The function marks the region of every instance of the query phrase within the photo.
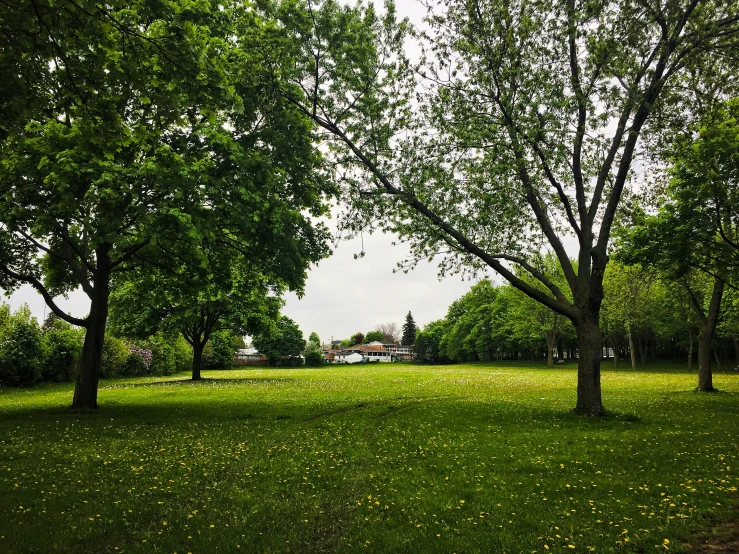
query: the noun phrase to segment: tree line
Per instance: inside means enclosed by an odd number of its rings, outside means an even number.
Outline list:
[[[604,278],[605,297],[600,318],[603,339],[601,343],[601,358],[609,358],[613,367],[637,369],[650,362],[665,361],[682,365],[690,372],[698,369],[699,340],[702,323],[696,308],[692,306],[694,296],[702,309],[708,309],[712,297],[713,285],[711,277],[698,272],[683,278],[690,282],[691,290],[665,275],[639,265],[627,265],[612,260]],[[417,338],[415,348],[417,361],[430,364],[502,360],[538,360],[552,367],[556,360],[576,360],[578,356],[577,334],[571,323],[552,310],[539,304],[509,284],[497,286],[486,279],[471,287],[470,291],[452,304],[444,318],[427,324]],[[705,346],[713,367],[725,368],[739,366],[739,294],[733,289],[727,289],[721,308],[715,332]]]

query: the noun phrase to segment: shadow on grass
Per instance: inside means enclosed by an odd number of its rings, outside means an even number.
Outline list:
[[[170,386],[174,385],[181,386],[197,387],[218,386],[246,386],[258,384],[280,384],[299,381],[299,379],[294,377],[266,377],[234,378],[226,379],[205,377],[198,380],[194,380],[187,378],[174,378],[157,381],[145,382],[111,382],[111,384],[100,386],[99,390],[110,390],[134,388],[143,388],[159,386]]]

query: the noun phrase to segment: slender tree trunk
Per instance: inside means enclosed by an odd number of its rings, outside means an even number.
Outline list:
[[[631,331],[631,327],[629,325],[628,330],[628,336],[630,356],[631,360],[632,370],[636,371],[636,356],[635,347],[633,339],[633,335]]]
[[[554,337],[547,333],[547,367],[554,367]]]
[[[578,377],[576,413],[587,415],[603,415],[603,410],[600,381],[601,382],[600,361],[602,341],[597,310],[593,313],[585,312],[583,320],[576,325],[576,330],[579,343]]]
[[[202,356],[205,344],[198,339],[196,339],[193,344],[192,376],[193,381],[199,380],[202,378],[201,376]]]
[[[564,350],[560,342],[557,345],[558,359],[559,361],[563,361],[564,359]]]
[[[637,340],[640,358],[642,366],[646,364],[647,354],[647,341],[646,337],[644,333],[640,333],[638,337],[638,342]]]
[[[98,268],[93,280],[93,287],[90,310],[87,320],[87,325],[83,347],[79,362],[78,372],[73,399],[72,408],[78,410],[93,410],[97,408],[97,397],[99,378],[101,370],[102,356],[108,312],[110,271],[107,250],[103,249],[98,256]]]
[[[688,367],[689,372],[692,372],[693,353],[694,349],[694,342],[692,329],[689,325],[688,329],[689,339]]]
[[[739,337],[735,335],[733,338],[733,340],[735,351],[735,360],[736,364],[735,367],[739,367]]]
[[[619,347],[615,346],[614,347],[613,365],[615,369],[618,369],[619,365],[619,358],[620,354],[619,351]]]
[[[699,364],[698,373],[698,384],[697,391],[710,392],[715,390],[712,383],[711,354],[711,344],[715,329],[718,322],[720,307],[724,286],[724,282],[715,278],[712,295],[708,310],[702,323],[699,335],[698,354],[698,360]]]

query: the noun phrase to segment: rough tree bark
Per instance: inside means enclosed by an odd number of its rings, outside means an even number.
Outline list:
[[[600,363],[602,341],[597,312],[588,314],[575,326],[579,345],[578,379],[576,412],[585,415],[599,415],[603,412],[600,382],[601,378]]]
[[[201,343],[198,339],[193,345],[192,373],[191,377],[193,381],[199,380],[202,378],[201,376],[202,356],[204,348],[205,343]]]
[[[724,289],[724,282],[717,278],[714,281],[712,294],[708,309],[707,311],[703,312],[702,307],[699,313],[702,317],[698,346],[698,383],[697,390],[703,392],[711,392],[717,390],[713,387],[712,380],[711,357],[711,343],[718,320],[720,311],[720,307]],[[696,302],[695,307],[699,307]]]
[[[90,312],[85,321],[86,332],[83,347],[78,366],[78,372],[73,399],[72,408],[78,410],[93,410],[97,408],[97,400],[98,384],[101,370],[103,349],[108,312],[110,290],[111,264],[109,253],[112,246],[105,244],[96,248],[96,255],[97,267],[93,274],[92,290],[87,291],[91,301]]]

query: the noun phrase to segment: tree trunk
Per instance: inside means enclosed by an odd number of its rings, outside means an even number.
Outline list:
[[[561,343],[558,343],[557,346],[558,357],[558,361],[563,361],[564,359],[564,351],[562,346]]]
[[[201,376],[202,356],[205,344],[200,342],[200,340],[195,340],[193,346],[192,374],[192,381],[200,380],[202,378]]]
[[[603,414],[600,380],[600,358],[602,342],[597,311],[596,313],[586,313],[582,321],[578,322],[576,328],[579,344],[577,402],[575,413],[594,416]]]
[[[636,355],[633,337],[630,326],[628,328],[628,336],[630,356],[631,360],[632,370],[636,371]]]
[[[689,339],[688,368],[689,372],[692,372],[693,353],[694,347],[694,341],[693,336],[692,329],[689,325],[688,329]]]
[[[736,365],[734,366],[739,368],[739,337],[735,335],[733,338],[733,340],[735,351],[735,359]]]
[[[86,332],[78,368],[78,372],[73,399],[72,408],[76,410],[93,410],[97,408],[97,396],[103,349],[108,312],[110,272],[108,268],[107,250],[103,250],[98,256],[98,269],[94,277],[90,311],[87,320]]]
[[[546,333],[547,353],[547,367],[552,368],[554,364],[553,355],[554,350],[555,346],[555,340],[554,333],[550,332]]]
[[[613,365],[615,369],[618,369],[619,365],[619,347],[615,346],[614,347]]]
[[[704,319],[703,319],[699,335],[698,354],[698,360],[699,364],[698,373],[698,391],[707,392],[715,391],[712,382],[711,357],[711,344],[713,336],[718,320],[720,310],[720,306],[724,287],[724,282],[715,278],[712,295],[708,310]]]
[[[641,364],[644,365],[646,364],[647,356],[647,339],[645,333],[640,333],[638,339],[639,354],[640,356]]]

